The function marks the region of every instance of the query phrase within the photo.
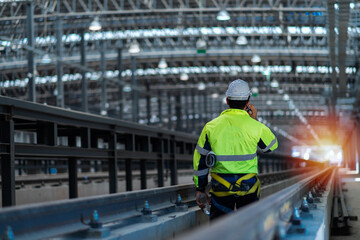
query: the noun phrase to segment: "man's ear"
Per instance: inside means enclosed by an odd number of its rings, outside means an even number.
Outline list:
[[[228,106],[229,105],[228,98],[226,98],[226,102]]]

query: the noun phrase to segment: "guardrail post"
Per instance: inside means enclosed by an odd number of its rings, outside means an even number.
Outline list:
[[[10,206],[14,206],[16,204],[15,197],[15,155],[14,132],[14,120],[10,117],[1,120],[0,138],[1,144],[1,168],[2,190],[2,207]]]
[[[68,161],[68,169],[69,187],[69,198],[76,198],[78,197],[78,193],[77,176],[77,159],[75,158],[69,158]]]
[[[40,122],[37,122],[36,130],[37,144],[44,144],[50,146],[56,146],[57,144],[58,131],[56,123],[46,122],[38,121]],[[44,168],[44,172],[45,174],[49,174],[49,160],[44,160],[45,164]]]
[[[69,188],[69,198],[77,198],[78,196],[78,192],[77,175],[78,177],[77,170],[77,159],[74,157],[70,157],[68,160],[68,168]],[[76,136],[68,136],[68,145],[71,147],[75,147],[76,145]]]
[[[80,132],[81,142],[81,147],[84,148],[90,148],[91,144],[90,139],[91,133],[90,128],[81,128]]]
[[[146,161],[145,159],[141,159],[140,162],[140,171],[141,185],[141,189],[145,189],[147,188],[146,173]],[[143,150],[147,152],[148,152],[150,148],[149,144],[150,144],[149,140],[151,140],[147,137],[146,139],[142,139],[142,144],[141,144],[144,148]]]
[[[57,140],[58,134],[57,129],[57,125],[56,123],[44,122],[38,122],[37,125],[37,144],[45,144],[51,146],[56,146],[57,144]]]
[[[264,159],[264,160],[266,164],[266,173],[269,173],[270,171],[270,164],[268,159]]]
[[[132,163],[131,159],[126,159],[125,162],[125,166],[126,184],[126,191],[132,191]],[[135,136],[132,134],[126,136],[125,150],[130,151],[135,151]]]
[[[157,147],[157,151],[158,151],[160,155],[158,160],[157,161],[157,167],[158,183],[158,187],[163,187],[164,185],[164,165],[165,161],[164,156],[164,141],[161,136],[160,136]]]
[[[118,170],[117,157],[117,151],[116,147],[117,143],[117,135],[116,133],[112,133],[110,137],[109,144],[109,148],[113,151],[113,155],[109,160],[108,164],[109,168],[109,193],[115,193],[117,192],[118,182],[117,174]]]
[[[171,185],[176,185],[178,184],[177,173],[177,168],[176,151],[176,141],[174,137],[175,136],[171,136],[172,140],[169,140],[169,144],[170,150],[169,152],[173,154],[170,155],[172,155],[170,163],[171,177]]]
[[[263,173],[263,161],[259,155],[258,156],[258,165],[259,173]]]

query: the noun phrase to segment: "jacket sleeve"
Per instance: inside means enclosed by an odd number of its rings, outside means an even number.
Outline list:
[[[277,139],[275,135],[273,134],[269,128],[264,125],[263,126],[262,131],[258,145],[262,152],[266,153],[267,152],[271,152],[278,148],[278,144]]]
[[[205,163],[205,159],[206,155],[210,150],[211,152],[211,147],[209,142],[208,135],[206,130],[206,126],[205,126],[199,138],[194,152],[193,159],[194,174],[193,177],[194,182],[198,191],[205,191],[205,187],[207,186],[208,182],[208,173],[209,169],[207,167]]]

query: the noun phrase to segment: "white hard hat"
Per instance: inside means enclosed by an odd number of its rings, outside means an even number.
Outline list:
[[[249,96],[251,96],[251,92],[248,83],[243,80],[239,79],[237,79],[230,83],[225,95],[230,100],[238,100],[242,101],[244,100],[248,100]]]

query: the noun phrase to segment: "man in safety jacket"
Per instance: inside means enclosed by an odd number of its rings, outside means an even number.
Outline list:
[[[230,84],[226,93],[226,100],[229,108],[221,113],[218,117],[207,123],[203,129],[196,146],[193,158],[194,175],[193,179],[197,189],[196,199],[198,204],[201,209],[205,208],[206,202],[201,199],[206,199],[208,203],[211,203],[210,216],[211,220],[225,214],[230,212],[243,206],[259,199],[260,186],[260,182],[257,176],[258,171],[257,160],[257,150],[258,146],[263,152],[270,152],[276,149],[278,145],[277,140],[275,136],[268,127],[257,121],[257,111],[255,107],[249,103],[251,92],[248,84],[244,81],[239,79],[234,81]],[[205,191],[208,181],[208,173],[211,172],[211,200]]]

